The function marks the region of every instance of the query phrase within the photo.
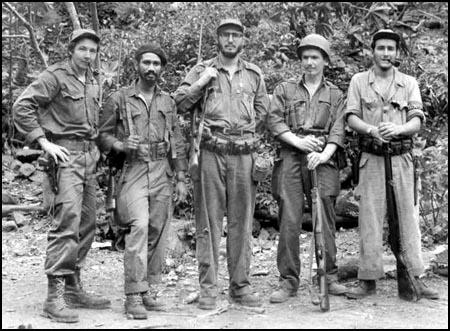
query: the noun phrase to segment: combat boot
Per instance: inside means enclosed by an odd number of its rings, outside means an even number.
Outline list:
[[[376,281],[374,280],[360,280],[359,282],[359,286],[355,288],[350,289],[345,292],[345,294],[348,298],[355,299],[360,299],[367,296],[371,295],[376,294]]]
[[[145,308],[143,303],[142,294],[140,293],[134,293],[130,294],[126,294],[125,308],[125,312],[127,316],[128,319],[147,319],[147,313],[146,308]]]
[[[153,294],[149,291],[147,291],[142,293],[142,297],[144,306],[146,310],[151,311],[159,311],[163,310],[164,305],[159,301],[156,298],[156,294]]]
[[[244,306],[253,307],[260,307],[262,304],[257,296],[253,294],[248,293],[240,296],[230,296],[231,300],[235,302]]]
[[[338,283],[337,274],[327,274],[328,292],[331,295],[339,296],[341,295],[345,295],[345,294],[348,290],[345,286]]]
[[[61,323],[74,323],[79,322],[79,317],[76,311],[67,308],[66,303],[64,299],[65,281],[64,276],[48,276],[48,295],[46,301],[44,302],[43,313],[44,316]]]
[[[68,306],[72,308],[104,309],[110,308],[111,304],[110,300],[96,295],[89,294],[83,289],[80,278],[80,270],[76,270],[74,274],[66,276],[66,284],[65,289],[64,298]]]
[[[216,298],[214,297],[204,296],[199,297],[198,306],[199,309],[208,310],[212,310],[216,308]]]
[[[440,297],[437,291],[435,291],[427,287],[419,278],[420,277],[415,277],[418,285],[419,285],[420,296],[424,298],[435,300],[439,299]]]
[[[296,295],[296,291],[289,291],[286,289],[282,287],[280,287],[280,288],[272,293],[269,300],[271,304],[272,303],[281,303],[287,301],[289,297],[297,296]]]

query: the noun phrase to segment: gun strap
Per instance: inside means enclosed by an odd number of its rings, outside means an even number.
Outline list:
[[[131,112],[129,106],[126,96],[125,89],[123,89],[121,90],[122,98],[122,106],[124,107],[127,125],[125,126],[124,126],[126,131],[128,128],[128,136],[133,135],[137,134],[136,133],[133,121],[132,120]]]

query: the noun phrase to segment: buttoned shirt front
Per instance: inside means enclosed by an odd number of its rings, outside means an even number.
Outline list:
[[[345,105],[343,94],[336,86],[323,79],[317,90],[311,99],[303,78],[299,81],[290,81],[281,83],[275,88],[270,105],[268,117],[268,127],[272,134],[276,137],[285,132],[291,131],[295,133],[300,129],[314,129],[323,130],[328,133],[328,141],[344,148],[344,122],[343,113]]]
[[[46,134],[56,138],[67,138],[76,137],[88,139],[94,139],[98,133],[97,129],[99,109],[99,87],[90,70],[87,71],[85,82],[79,81],[69,62],[62,62],[53,65],[48,68],[32,83],[26,88],[13,105],[13,111],[15,115],[15,123],[18,130],[26,136],[27,141],[31,142]]]
[[[129,129],[126,111],[127,106],[133,123],[134,133],[140,137],[142,146],[151,143],[165,142],[168,143],[173,139],[176,155],[174,162],[175,170],[187,170],[187,165],[185,148],[178,122],[175,103],[168,93],[163,92],[157,87],[155,91],[150,105],[140,93],[136,83],[121,91],[114,92],[106,101],[100,119],[100,131],[99,144],[102,151],[109,151],[117,140],[122,140],[129,135]]]
[[[346,117],[353,113],[367,123],[372,125],[377,126],[382,122],[391,122],[398,125],[404,124],[412,118],[417,116],[423,121],[425,117],[422,108],[422,103],[419,86],[415,78],[411,76],[401,73],[398,69],[394,68],[392,82],[387,89],[385,97],[379,90],[375,84],[375,77],[374,68],[369,69],[371,70],[356,74],[352,78],[349,87],[347,101],[347,108],[345,112]]]
[[[186,112],[192,109],[193,105],[201,100],[202,108],[205,112],[205,125],[211,127],[215,127],[239,129],[251,132],[255,132],[255,128],[264,121],[267,113],[268,101],[265,84],[260,69],[255,65],[240,59],[237,64],[238,68],[231,78],[217,57],[197,65],[191,70],[175,93],[175,98],[180,112]],[[199,78],[204,69],[209,66],[218,69],[218,76],[210,81],[205,88],[201,89],[193,85]]]

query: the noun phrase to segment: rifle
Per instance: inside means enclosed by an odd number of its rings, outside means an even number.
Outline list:
[[[312,185],[311,193],[312,203],[312,220],[313,232],[310,249],[310,257],[309,278],[311,283],[312,262],[313,250],[315,248],[317,265],[317,273],[319,277],[319,295],[317,296],[312,290],[310,286],[308,286],[312,302],[315,305],[319,305],[322,312],[330,311],[330,306],[328,292],[328,286],[326,274],[326,262],[325,243],[322,230],[323,224],[322,216],[321,212],[323,209],[322,203],[319,194],[319,190],[316,170],[311,170],[310,174]]]
[[[191,119],[191,133],[192,131],[191,145],[189,159],[189,171],[192,179],[196,181],[199,177],[199,161],[200,147],[201,137],[203,130],[204,123],[204,118],[203,114],[197,128],[197,123],[198,115],[201,106],[199,100],[194,106]],[[200,28],[199,46],[198,50],[197,59],[197,65],[202,61],[201,55],[203,23],[202,21]]]
[[[406,261],[403,256],[403,252],[401,240],[399,222],[393,184],[392,164],[390,151],[384,154],[386,195],[388,215],[388,220],[389,230],[388,241],[397,263],[397,280],[399,297],[408,301],[418,301],[421,297],[418,283],[414,276],[411,273]]]

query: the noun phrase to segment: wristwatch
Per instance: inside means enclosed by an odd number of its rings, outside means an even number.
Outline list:
[[[375,128],[372,126],[370,126],[367,130],[367,134],[370,136],[372,136],[372,132]]]

